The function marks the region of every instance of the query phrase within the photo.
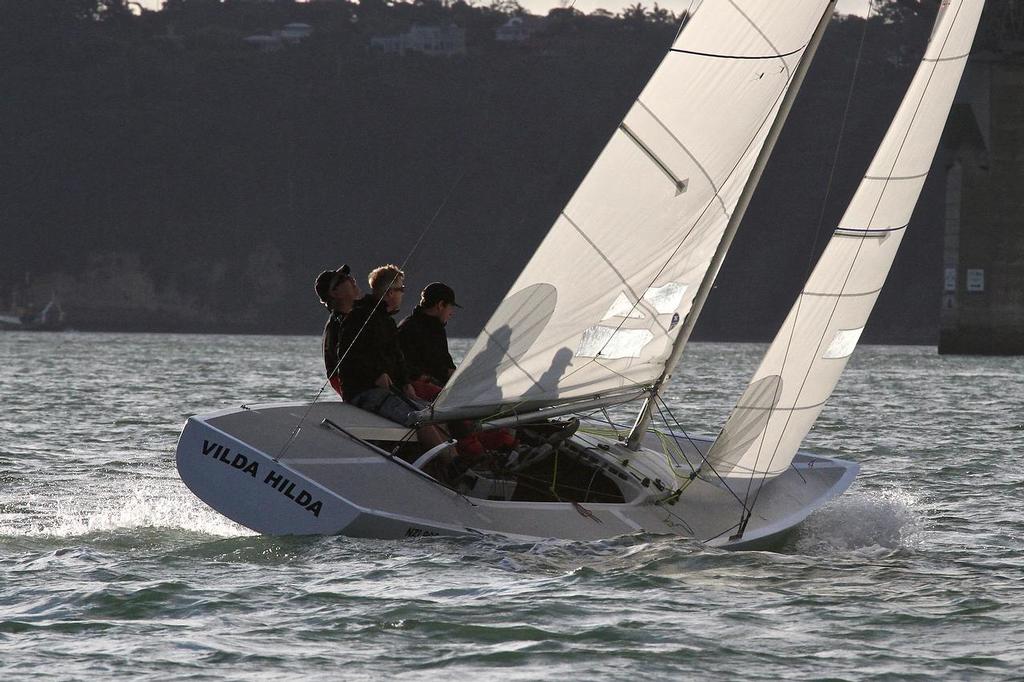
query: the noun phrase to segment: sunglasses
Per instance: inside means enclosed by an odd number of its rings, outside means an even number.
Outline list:
[[[329,289],[333,289],[342,284],[348,281],[355,281],[354,277],[350,275],[346,275],[338,274],[332,281]]]

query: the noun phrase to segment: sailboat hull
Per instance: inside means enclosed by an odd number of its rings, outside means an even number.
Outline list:
[[[665,445],[664,437],[653,434],[639,453],[627,452],[614,438],[586,433],[574,435],[574,446],[607,458],[599,464],[623,491],[624,503],[533,502],[457,493],[375,446],[404,432],[401,427],[340,402],[323,402],[310,405],[297,403],[250,406],[190,417],[179,439],[176,458],[179,475],[194,494],[226,517],[259,533],[274,535],[299,534],[343,535],[386,539],[440,535],[493,535],[516,539],[561,538],[586,541],[637,533],[674,534],[726,548],[746,549],[770,546],[810,514],[849,487],[859,468],[853,463],[801,453],[790,471],[765,483],[743,534],[737,537],[746,482],[694,479],[673,504],[669,498],[674,485],[685,480],[684,470],[658,448]],[[708,439],[681,441],[678,446],[690,458],[711,445]]]

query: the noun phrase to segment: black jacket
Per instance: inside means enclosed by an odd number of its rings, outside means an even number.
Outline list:
[[[348,400],[374,386],[377,379],[382,373],[387,373],[396,387],[401,388],[408,383],[408,372],[398,338],[397,326],[383,304],[377,305],[378,300],[371,295],[367,295],[355,303],[352,311],[342,324],[338,344],[339,352],[343,354],[347,351],[341,366],[344,396]]]
[[[445,327],[438,318],[426,314],[421,307],[417,306],[411,315],[402,321],[398,326],[399,341],[406,361],[410,379],[415,379],[424,374],[430,377],[434,383],[443,387],[455,365],[449,352]]]
[[[323,335],[323,352],[325,367],[328,377],[336,376],[335,373],[340,374],[338,363],[340,353],[338,347],[340,334],[342,325],[346,317],[346,314],[333,311],[327,321],[324,328]]]

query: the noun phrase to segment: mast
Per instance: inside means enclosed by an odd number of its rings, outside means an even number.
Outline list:
[[[695,296],[690,310],[681,326],[665,364],[665,369],[655,382],[626,441],[628,448],[637,450],[650,422],[655,402],[679,360],[719,271],[762,173],[765,167],[815,53],[834,11],[836,0],[829,0],[828,5],[819,22],[804,54],[793,76],[793,82],[786,93],[753,168],[708,269]]]

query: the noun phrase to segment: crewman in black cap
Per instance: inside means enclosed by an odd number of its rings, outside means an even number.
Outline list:
[[[323,352],[326,372],[331,385],[338,394],[342,394],[342,384],[340,372],[340,356],[344,349],[339,349],[339,340],[342,323],[351,312],[355,301],[361,297],[360,288],[355,278],[350,275],[350,266],[346,264],[337,269],[321,272],[316,278],[314,289],[321,301],[330,311],[330,315],[325,325],[323,335]]]
[[[455,365],[449,351],[445,326],[460,306],[455,300],[455,293],[451,287],[441,282],[433,282],[422,290],[420,302],[409,316],[398,325],[399,340],[414,389],[422,399],[433,400],[455,370]]]

